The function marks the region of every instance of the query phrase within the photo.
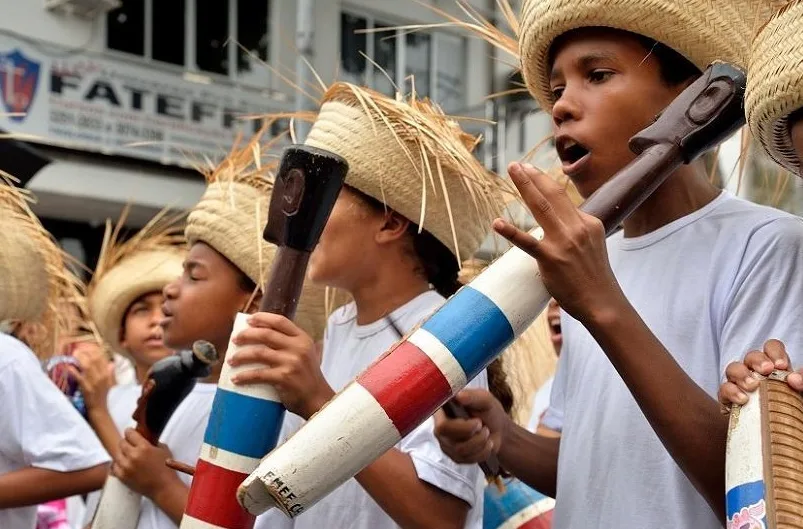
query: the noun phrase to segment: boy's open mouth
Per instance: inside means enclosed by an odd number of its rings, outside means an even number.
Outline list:
[[[581,164],[588,156],[590,152],[584,145],[568,136],[561,136],[556,139],[556,150],[561,161],[564,173],[570,176],[579,169]]]

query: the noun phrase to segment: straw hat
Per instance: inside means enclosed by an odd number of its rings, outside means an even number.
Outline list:
[[[64,305],[80,298],[80,281],[66,265],[71,259],[58,245],[31,210],[30,205],[33,199],[31,194],[15,186],[15,179],[5,174],[0,174],[0,274],[0,321],[6,322],[5,328],[20,330],[24,327],[24,337],[19,335],[42,360],[54,355],[61,331],[68,329],[74,322],[71,312],[63,310]]]
[[[583,27],[608,27],[627,31],[651,38],[677,51],[702,70],[715,60],[721,60],[743,67],[747,65],[751,37],[766,19],[773,6],[777,6],[777,0],[524,0],[520,17],[519,51],[523,76],[530,92],[543,108],[550,109],[553,103],[549,80],[548,63],[550,49],[554,40],[564,33]]]
[[[327,89],[322,97],[320,108],[305,143],[337,154],[348,160],[349,168],[345,183],[388,206],[433,235],[461,261],[468,259],[477,251],[490,228],[491,221],[502,212],[504,190],[509,189],[507,182],[486,170],[472,152],[481,139],[462,131],[457,123],[427,99],[417,99],[415,93],[407,97],[390,98],[370,89],[339,81]]]
[[[749,68],[745,104],[748,123],[754,135],[771,158],[795,174],[801,175],[801,161],[792,145],[788,116],[794,111],[803,107],[803,1],[792,1],[772,17],[753,43]]]
[[[185,230],[185,235],[189,243],[204,242],[228,259],[262,289],[269,276],[277,248],[263,239],[263,232],[267,222],[270,194],[273,187],[273,176],[270,172],[276,168],[276,158],[266,163],[266,150],[274,140],[265,145],[261,143],[265,127],[244,146],[235,144],[229,154],[219,165],[202,170],[207,181],[207,189],[196,206],[190,211]],[[322,338],[326,323],[326,288],[314,285],[307,281],[304,286],[294,321],[315,340]]]
[[[119,340],[120,332],[126,312],[133,302],[142,295],[163,290],[165,285],[182,275],[182,264],[186,251],[180,225],[183,215],[170,217],[163,211],[155,217],[143,228],[127,241],[119,242],[120,231],[126,220],[129,208],[125,207],[115,228],[108,219],[97,265],[88,289],[88,300],[89,312],[103,340],[114,352],[127,354]]]

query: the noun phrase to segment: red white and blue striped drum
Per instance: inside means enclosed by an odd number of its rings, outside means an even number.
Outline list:
[[[515,478],[508,478],[504,480],[505,490],[501,492],[495,484],[488,485],[485,490],[484,501],[483,529],[550,529],[555,500],[544,495]]]

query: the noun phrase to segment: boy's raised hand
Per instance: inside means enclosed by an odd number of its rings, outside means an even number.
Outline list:
[[[235,374],[232,379],[235,384],[244,384],[267,383],[274,387],[288,410],[306,419],[315,413],[334,396],[334,392],[325,379],[320,369],[321,359],[320,353],[311,337],[286,317],[270,313],[257,313],[249,317],[249,326],[232,340],[240,349],[228,362],[233,367],[249,364],[262,364],[262,366]]]
[[[568,197],[565,187],[529,164],[511,163],[508,168],[511,178],[541,229],[537,238],[500,219],[495,220],[493,227],[501,235],[530,255],[537,259],[544,284],[563,309],[580,321],[593,317],[594,311],[613,309],[626,305],[627,301],[614,276],[609,264],[603,224],[600,220],[579,210]]]
[[[107,409],[107,399],[109,391],[115,384],[114,365],[100,346],[92,342],[85,342],[77,345],[73,355],[81,367],[80,371],[69,365],[70,372],[79,384],[87,409],[90,413],[94,411]]]
[[[742,362],[733,362],[726,367],[726,382],[721,385],[717,397],[726,410],[733,404],[745,405],[748,400],[747,394],[756,390],[761,379],[754,374],[769,376],[773,370],[791,370],[790,360],[783,343],[777,340],[771,339],[765,343],[762,351],[750,351]],[[799,368],[796,372],[790,374],[786,380],[790,387],[799,392],[803,392],[803,368]]]

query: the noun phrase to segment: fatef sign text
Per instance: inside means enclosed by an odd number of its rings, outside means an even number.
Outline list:
[[[78,96],[86,103],[103,102],[112,107],[133,112],[144,112],[195,124],[230,129],[243,121],[237,117],[246,113],[241,110],[221,107],[217,105],[180,96],[160,93],[155,91],[121,84],[114,84],[102,79],[98,79],[87,82],[80,75],[53,70],[50,76],[50,96]],[[251,120],[255,132],[259,129],[261,122],[257,120]]]

